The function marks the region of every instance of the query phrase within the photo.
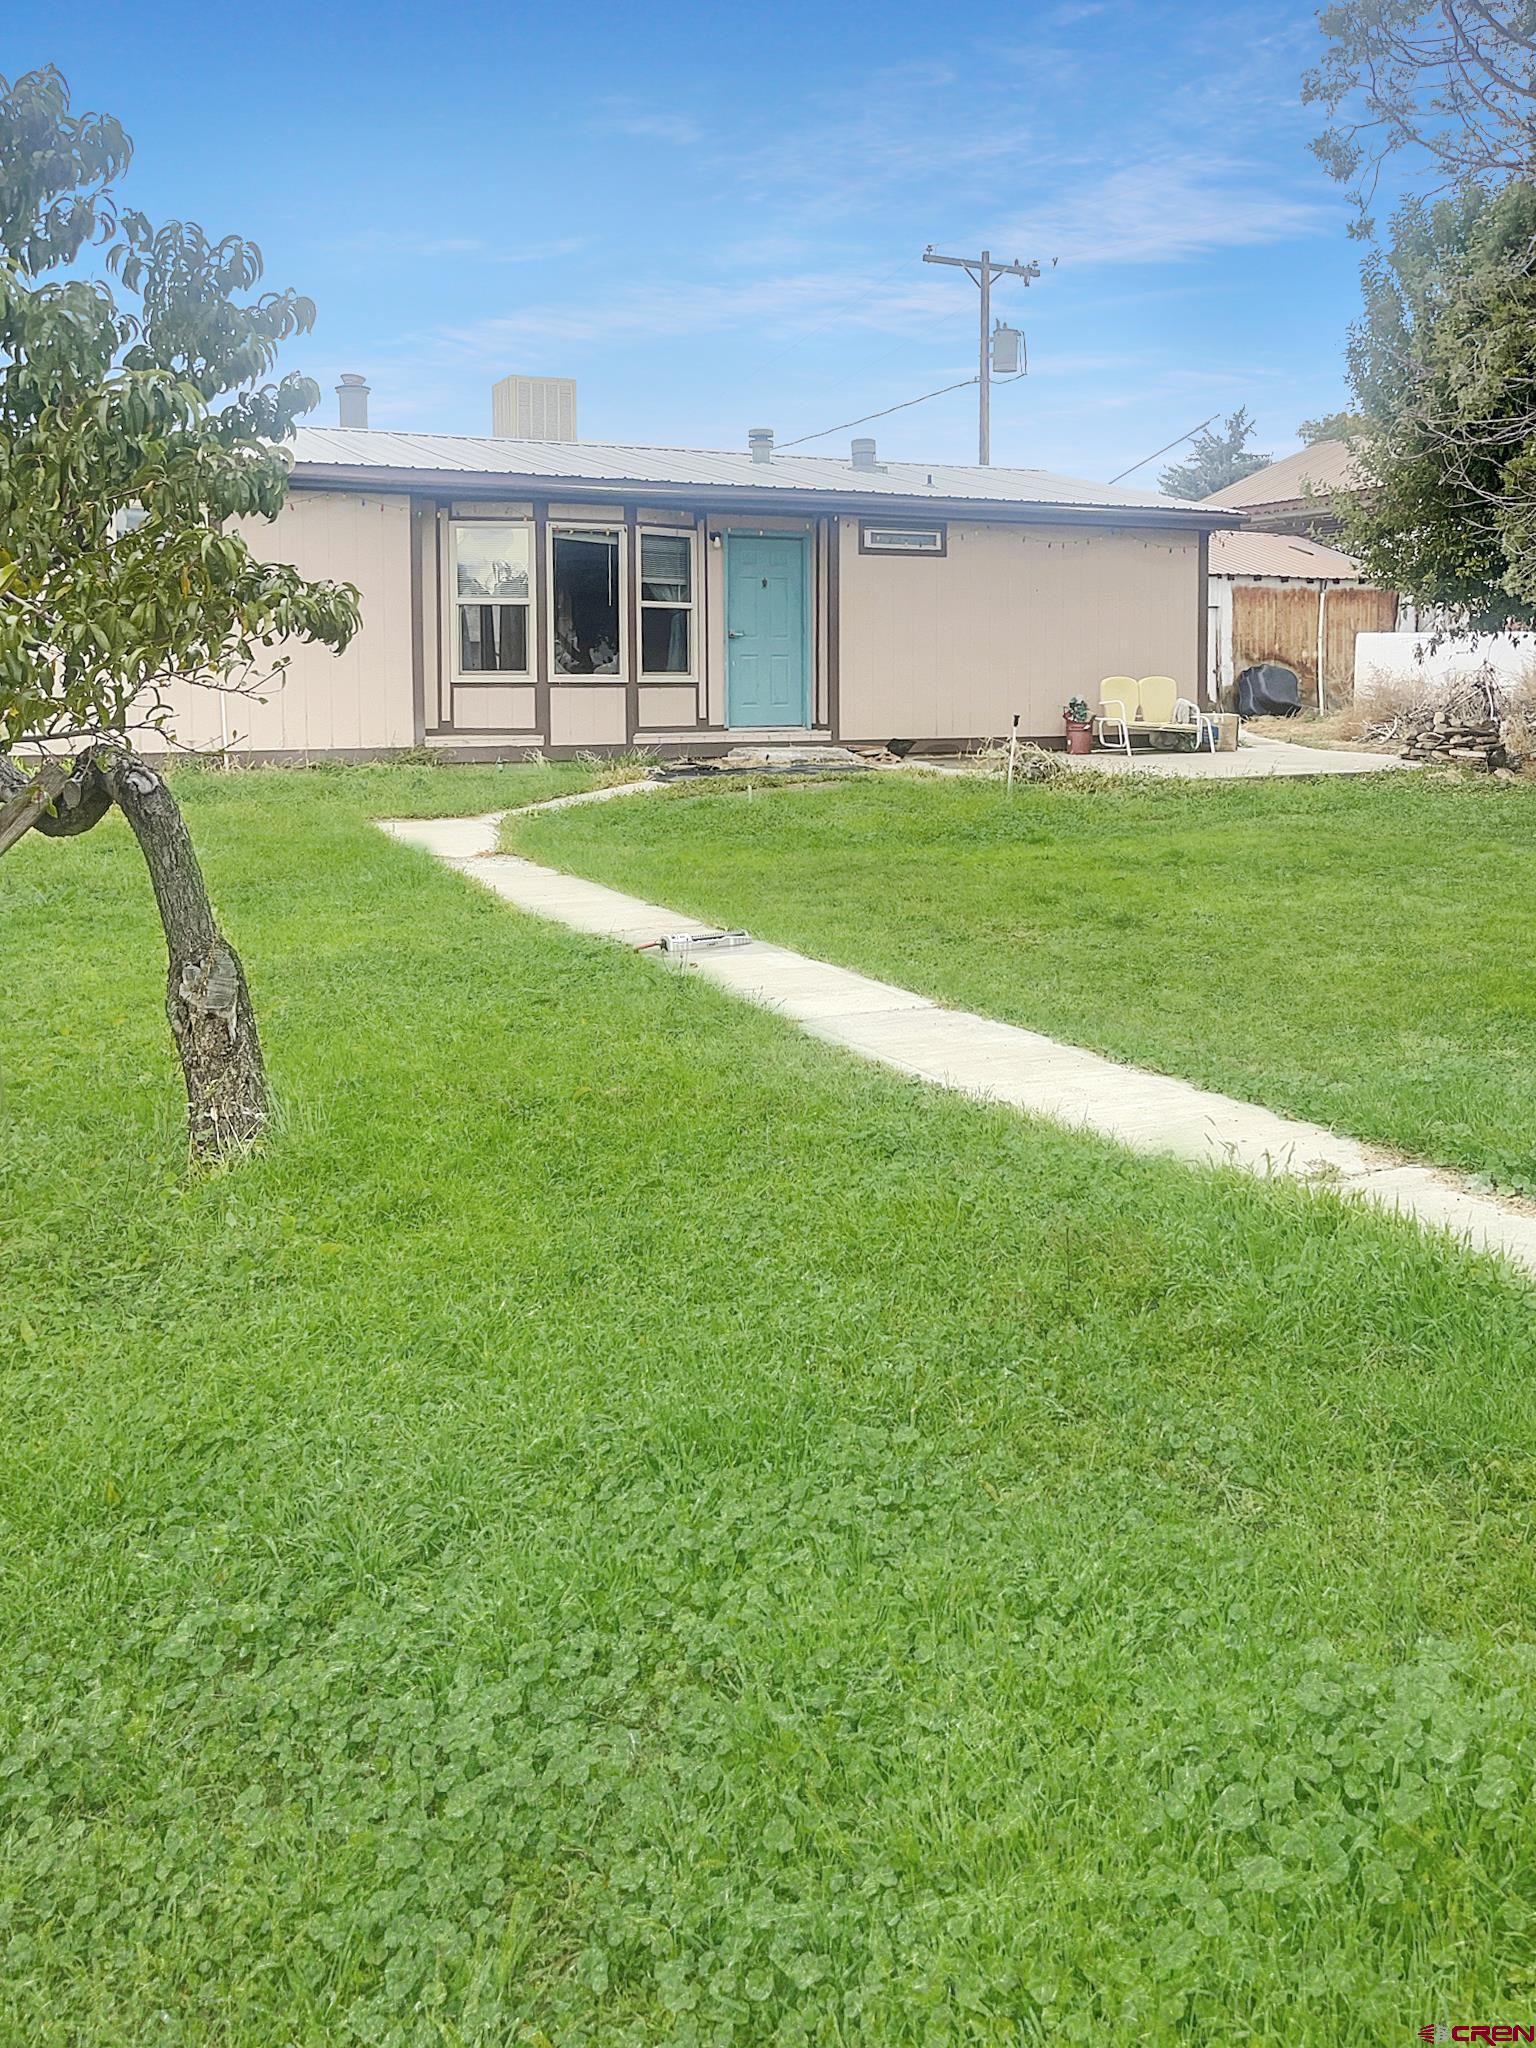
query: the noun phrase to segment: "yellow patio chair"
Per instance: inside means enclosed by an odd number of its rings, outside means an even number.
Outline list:
[[[1110,676],[1101,680],[1099,708],[1093,724],[1095,743],[1102,747],[1131,755],[1130,734],[1135,717],[1138,700],[1138,684],[1136,678],[1129,676]]]
[[[1180,695],[1177,679],[1163,675],[1150,675],[1141,678],[1138,682],[1136,724],[1151,729],[1164,729],[1173,726]]]
[[[1130,729],[1149,736],[1192,732],[1195,749],[1208,739],[1211,751],[1216,751],[1217,728],[1214,721],[1204,716],[1195,700],[1182,694],[1177,679],[1164,675],[1141,677],[1137,686],[1137,714]]]

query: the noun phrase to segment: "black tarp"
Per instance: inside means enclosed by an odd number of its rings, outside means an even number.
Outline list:
[[[1242,718],[1297,715],[1301,707],[1299,680],[1293,670],[1278,663],[1264,663],[1246,668],[1237,676],[1237,709]]]

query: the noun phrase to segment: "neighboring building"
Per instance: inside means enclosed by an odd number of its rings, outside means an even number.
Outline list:
[[[1208,534],[1240,522],[1231,512],[1034,471],[877,462],[873,441],[855,441],[850,459],[776,452],[765,429],[741,453],[339,429],[302,429],[297,436],[291,496],[275,525],[250,529],[263,555],[360,587],[364,627],[342,656],[298,645],[284,681],[256,700],[185,690],[177,701],[176,739],[201,751],[233,746],[268,758],[371,754],[422,746],[467,759],[640,746],[705,753],[747,739],[911,740],[947,748],[1006,735],[1017,712],[1022,734],[1059,744],[1063,703],[1076,693],[1095,703],[1104,675],[1167,673],[1193,685],[1204,672]]]
[[[1217,703],[1234,703],[1236,674],[1262,662],[1279,662],[1296,671],[1304,704],[1322,708],[1349,702],[1353,694],[1356,636],[1361,632],[1391,632],[1399,621],[1397,595],[1365,584],[1355,560],[1327,543],[1338,528],[1337,499],[1354,489],[1346,443],[1320,440],[1215,493],[1205,504],[1245,514],[1245,530],[1213,535],[1210,556],[1209,691]]]
[[[1214,493],[1205,503],[1244,513],[1249,523],[1269,531],[1294,533],[1327,539],[1339,524],[1333,501],[1356,490],[1348,444],[1338,440],[1316,441]]]

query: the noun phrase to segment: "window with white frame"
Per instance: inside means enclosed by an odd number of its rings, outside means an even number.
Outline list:
[[[927,524],[887,522],[860,522],[860,551],[864,553],[892,553],[930,555],[943,555],[947,553],[947,533],[944,524]]]
[[[623,631],[622,533],[618,528],[551,528],[550,552],[552,671],[556,677],[616,677],[622,673]]]
[[[689,532],[641,530],[639,534],[641,675],[690,677],[694,672],[695,629],[694,624],[695,581],[694,536]]]
[[[457,675],[465,676],[530,674],[532,528],[529,524],[478,520],[456,523],[452,529],[454,618],[454,657]]]

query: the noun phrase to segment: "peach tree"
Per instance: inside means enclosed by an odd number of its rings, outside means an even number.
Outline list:
[[[307,581],[291,566],[259,560],[246,536],[251,523],[273,519],[285,497],[289,465],[282,443],[319,393],[303,376],[268,381],[283,343],[313,325],[314,305],[291,291],[258,291],[264,265],[257,246],[235,235],[214,242],[190,221],[153,225],[114,196],[133,149],[111,116],[73,113],[66,81],[51,67],[0,82],[0,855],[29,831],[68,840],[119,808],[143,853],[167,941],[167,1009],[186,1084],[192,1157],[207,1162],[241,1150],[259,1134],[268,1112],[264,1065],[243,967],[216,918],[182,812],[167,778],[134,744],[149,731],[172,737],[172,686],[246,692],[280,673],[290,637],[342,649],[359,625],[357,593],[348,586]]]

